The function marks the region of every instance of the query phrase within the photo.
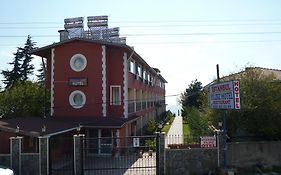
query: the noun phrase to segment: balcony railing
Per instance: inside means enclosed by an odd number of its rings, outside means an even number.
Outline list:
[[[136,102],[136,110],[138,111],[142,110],[142,102]]]
[[[128,113],[132,113],[135,112],[135,104],[136,103],[132,102],[128,104]]]
[[[146,101],[143,101],[142,104],[142,109],[146,109],[147,107],[146,103],[147,105]]]
[[[165,104],[165,100],[161,100],[159,101],[145,101],[141,102],[141,101],[134,102],[130,102],[128,105],[128,113],[133,113],[139,111],[144,110],[148,108],[154,107],[158,108],[164,106]]]

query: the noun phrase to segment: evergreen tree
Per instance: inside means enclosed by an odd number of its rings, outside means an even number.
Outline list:
[[[27,80],[29,75],[33,73],[34,67],[34,66],[31,62],[33,58],[30,52],[35,49],[35,42],[33,42],[30,35],[28,35],[27,40],[24,47],[18,47],[17,52],[13,55],[15,55],[14,61],[8,64],[13,65],[13,66],[12,70],[2,70],[1,73],[4,77],[3,83],[5,84],[5,89],[12,87],[17,81],[25,81]]]
[[[38,69],[39,74],[37,75],[38,81],[39,83],[44,84],[45,82],[45,74],[44,65],[42,62],[40,65],[40,69]]]
[[[34,69],[34,66],[31,62],[33,58],[30,52],[35,49],[35,42],[33,42],[30,35],[28,35],[28,37],[24,47],[19,49],[22,55],[22,62],[23,60],[21,67],[21,80],[25,81],[27,80],[29,75],[33,73]]]
[[[182,107],[182,108],[187,107],[191,107],[200,108],[202,105],[203,100],[202,97],[202,89],[203,91],[202,83],[196,79],[191,82],[188,87],[183,94],[181,94],[180,100]]]
[[[8,64],[13,65],[13,69],[11,71],[7,70],[2,70],[1,74],[3,75],[5,79],[3,81],[4,84],[6,89],[13,86],[15,83],[16,82],[21,80],[21,70],[22,54],[19,50],[19,47],[16,53],[14,53],[15,57],[13,62],[12,62]]]

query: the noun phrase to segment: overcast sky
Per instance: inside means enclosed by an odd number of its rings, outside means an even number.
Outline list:
[[[281,1],[277,0],[169,0],[113,0],[109,1],[105,0],[100,1],[92,0],[87,1],[79,0],[50,0],[46,1],[30,0],[21,1],[11,0],[1,2],[0,21],[0,70],[9,68],[7,62],[11,62],[17,47],[23,45],[28,34],[32,36],[38,47],[44,46],[59,41],[58,30],[63,29],[63,18],[78,17],[84,17],[100,15],[109,15],[109,27],[120,27],[120,35],[127,37],[127,44],[134,47],[137,53],[143,57],[150,66],[159,68],[168,82],[166,89],[168,108],[177,104],[177,96],[169,97],[183,92],[192,80],[197,79],[206,85],[216,77],[216,64],[220,64],[221,75],[226,75],[232,72],[236,72],[247,65],[276,69],[281,69],[280,57],[281,53]],[[40,58],[34,62],[38,66]]]

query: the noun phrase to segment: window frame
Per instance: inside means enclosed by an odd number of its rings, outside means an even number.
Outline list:
[[[110,88],[110,105],[115,106],[121,105],[121,98],[122,100],[121,95],[121,86],[119,85],[111,85]],[[117,101],[113,99],[114,95],[113,92],[113,88],[118,88],[119,90],[118,89],[119,93],[118,91],[119,95],[119,100],[117,100]]]
[[[86,96],[83,92],[79,90],[76,90],[72,92],[71,93],[69,96],[69,103],[73,108],[78,109],[83,107],[86,103]],[[82,96],[83,101],[81,105],[79,105],[75,104],[74,100],[74,96],[77,94],[83,95]]]
[[[70,66],[73,71],[80,72],[84,70],[86,68],[87,64],[87,60],[85,56],[82,54],[78,53],[76,54],[75,54],[71,57],[70,62]],[[75,60],[78,59],[81,58],[83,62],[83,64],[81,68],[77,68],[74,63],[75,63]]]

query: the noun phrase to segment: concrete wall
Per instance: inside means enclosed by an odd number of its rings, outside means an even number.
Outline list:
[[[197,174],[204,174],[209,172],[209,170],[213,170],[216,169],[217,165],[217,149],[210,149],[195,148],[191,149],[166,149],[165,159],[166,169],[165,168],[166,175],[174,175],[178,174],[182,175]]]
[[[259,163],[260,163],[271,166],[281,166],[281,141],[273,141],[269,142],[238,142],[228,143],[228,163],[230,166],[237,167],[250,167]]]

